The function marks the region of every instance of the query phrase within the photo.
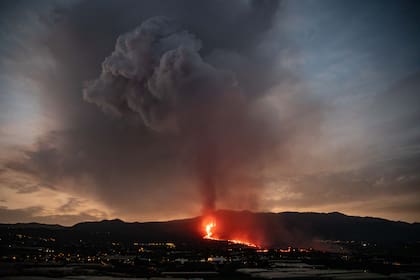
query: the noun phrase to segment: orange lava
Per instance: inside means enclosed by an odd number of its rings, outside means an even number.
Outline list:
[[[211,222],[207,224],[206,224],[205,228],[206,234],[203,238],[208,239],[212,239],[213,237],[213,230],[216,226],[216,223],[212,221],[213,222]]]
[[[205,227],[205,231],[206,235],[202,237],[205,239],[207,239],[219,241],[226,241],[230,243],[244,245],[249,247],[260,248],[256,244],[246,241],[239,239],[225,239],[217,238],[214,231],[216,227],[216,222],[212,221],[206,223],[204,227]]]

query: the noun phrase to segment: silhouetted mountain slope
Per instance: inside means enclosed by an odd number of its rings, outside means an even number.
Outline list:
[[[193,219],[177,220],[165,222],[127,223],[120,220],[107,220],[99,222],[86,222],[77,224],[70,228],[74,232],[85,234],[98,235],[106,233],[111,237],[116,239],[123,240],[127,239],[132,240],[136,240],[148,242],[151,241],[176,241],[193,240],[198,238],[201,239],[197,232],[198,218]]]
[[[98,222],[85,222],[69,227],[55,225],[29,224],[0,224],[0,235],[2,239],[18,234],[29,234],[45,238],[53,237],[58,244],[80,243],[95,244],[118,241],[123,242],[132,242],[171,241],[189,243],[201,242],[204,231],[202,222],[209,218],[213,219],[218,223],[215,231],[219,237],[229,239],[238,237],[269,246],[282,246],[286,245],[299,246],[309,246],[315,240],[347,240],[381,242],[405,242],[420,241],[420,223],[396,222],[378,218],[349,216],[339,213],[302,213],[294,212],[272,213],[254,213],[247,211],[236,211],[220,210],[207,217],[198,217],[190,219],[178,220],[165,222],[127,223],[120,220],[106,220]]]

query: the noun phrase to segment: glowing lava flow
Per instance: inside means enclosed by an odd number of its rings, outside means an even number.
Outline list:
[[[211,222],[209,223],[205,226],[206,234],[204,237],[206,239],[215,239],[211,236],[213,236],[213,228],[217,227],[216,226],[215,222]]]
[[[222,239],[214,237],[214,230],[216,226],[216,223],[213,221],[210,222],[205,225],[205,227],[206,235],[202,237],[205,239],[207,239],[219,241],[226,241],[235,244],[239,244],[244,245],[250,247],[258,248],[258,246],[257,245],[246,241],[235,239]]]

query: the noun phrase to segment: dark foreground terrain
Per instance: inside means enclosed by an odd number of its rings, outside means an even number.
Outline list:
[[[219,211],[211,214],[218,224],[218,235],[224,238],[238,233],[259,244],[258,249],[225,241],[203,240],[203,217],[167,222],[145,223],[126,223],[119,220],[83,223],[68,227],[56,225],[28,224],[0,225],[0,275],[5,279],[33,279],[43,280],[47,277],[70,279],[92,279],[127,278],[238,279],[420,279],[420,234],[419,225],[373,218],[352,217],[337,213],[322,214],[316,213],[262,213]]]

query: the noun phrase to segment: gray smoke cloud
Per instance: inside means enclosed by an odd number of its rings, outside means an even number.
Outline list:
[[[207,62],[200,56],[201,42],[191,33],[185,30],[174,21],[164,17],[154,17],[146,21],[132,31],[118,37],[115,49],[102,63],[102,71],[98,79],[88,82],[83,92],[85,100],[97,105],[106,112],[118,117],[128,119],[136,118],[141,120],[145,125],[158,133],[171,133],[182,139],[180,147],[191,166],[193,172],[197,175],[203,196],[203,207],[205,211],[216,208],[217,195],[223,190],[234,188],[240,183],[239,192],[247,193],[254,187],[251,177],[256,168],[255,164],[263,161],[266,152],[271,148],[268,142],[275,137],[261,111],[257,114],[257,107],[254,103],[254,99],[245,95],[233,72],[216,68]],[[256,191],[251,193],[256,203]]]
[[[21,175],[31,186],[35,184],[77,197],[87,197],[100,201],[113,216],[132,220],[163,219],[196,215],[200,208],[207,210],[218,208],[265,210],[259,203],[271,172],[280,177],[279,170],[296,169],[287,159],[297,151],[306,156],[305,148],[312,142],[320,123],[320,104],[306,92],[301,81],[278,63],[283,60],[281,49],[290,47],[290,43],[275,30],[275,23],[282,14],[278,1],[139,1],[127,2],[78,1],[66,8],[54,8],[42,18],[46,27],[36,38],[47,56],[34,62],[52,61],[52,68],[40,72],[37,65],[27,65],[26,53],[17,52],[20,73],[28,75],[40,89],[38,101],[50,119],[57,121],[57,126],[46,131],[37,139],[33,146],[19,149],[21,156],[5,161],[5,168]],[[273,167],[275,171],[265,170],[267,166]]]
[[[50,193],[86,199],[109,216],[132,220],[168,219],[196,215],[201,206],[268,211],[294,210],[323,211],[344,211],[350,214],[375,215],[419,221],[418,104],[419,73],[414,62],[419,56],[419,41],[413,32],[418,30],[417,9],[409,3],[365,5],[361,2],[343,4],[268,0],[215,0],[207,1],[185,0],[128,0],[48,1],[2,1],[0,31],[0,185],[4,187],[2,217],[12,217],[16,220],[43,220],[30,206],[40,207],[38,212],[44,214],[44,204],[51,201]],[[40,198],[29,205],[21,204],[24,194]],[[72,221],[88,219],[86,215],[71,217]],[[78,208],[82,214],[91,209]],[[14,206],[24,211],[13,212]],[[377,27],[393,26],[392,30]]]
[[[178,116],[183,109],[186,101],[192,94],[201,95],[211,94],[218,95],[227,88],[235,86],[235,80],[226,72],[217,70],[203,61],[198,53],[201,47],[201,43],[194,35],[183,29],[174,21],[164,17],[155,17],[146,21],[133,31],[120,36],[117,40],[114,52],[102,63],[102,72],[99,78],[90,82],[84,90],[84,98],[88,101],[96,104],[104,110],[117,116],[129,116],[133,114],[138,114],[145,125],[158,131],[178,129]]]

